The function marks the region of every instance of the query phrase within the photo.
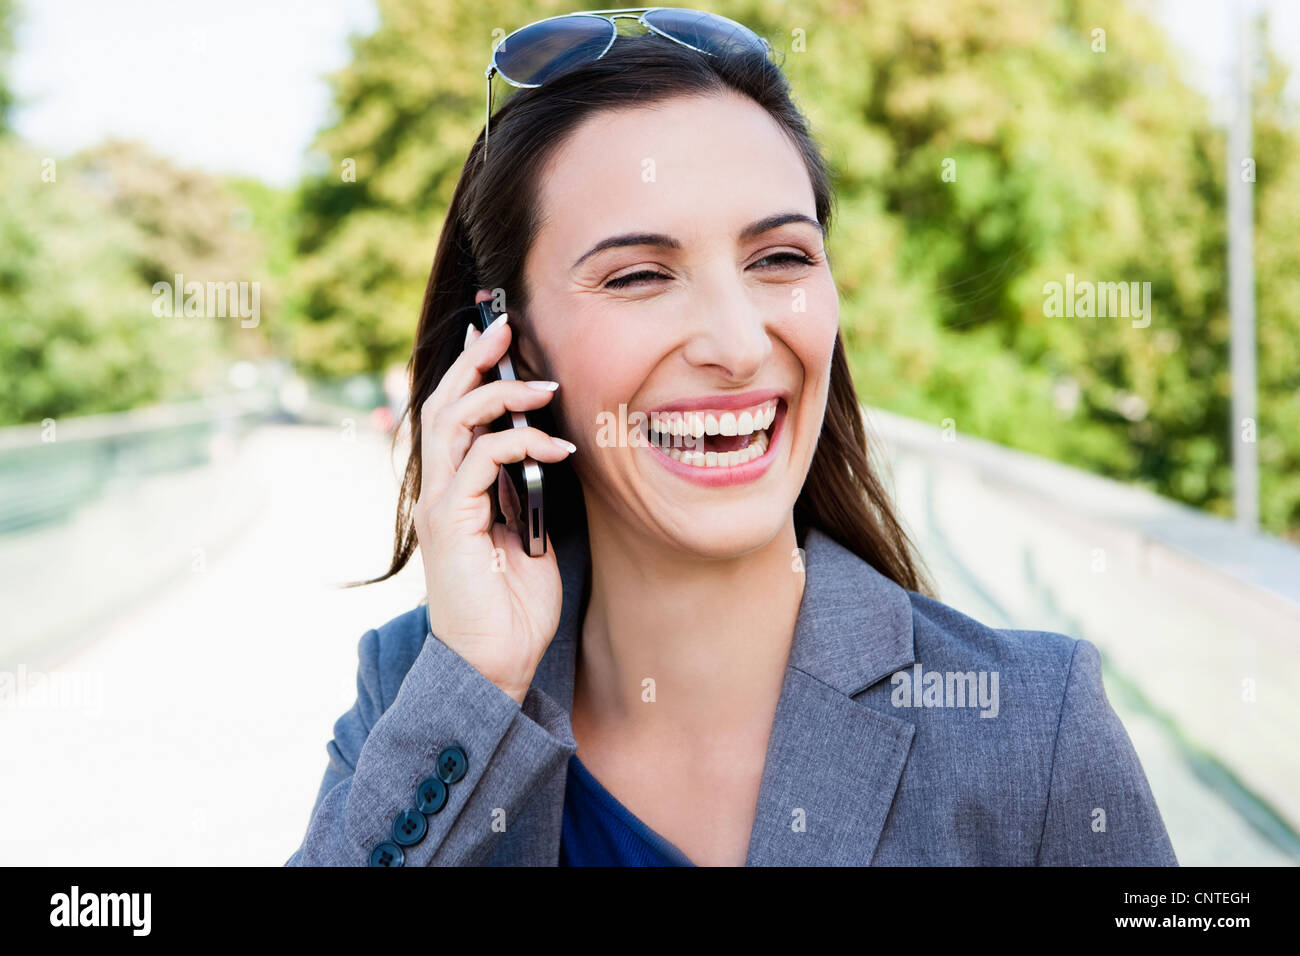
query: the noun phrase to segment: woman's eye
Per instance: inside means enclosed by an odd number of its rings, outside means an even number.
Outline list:
[[[768,260],[773,260],[786,263],[797,263],[805,265],[814,265],[816,261],[803,253],[781,252],[766,256],[756,262],[755,265]]]
[[[764,266],[761,268],[776,268],[794,263],[805,265],[814,265],[817,261],[801,253],[781,252],[766,256],[756,261],[753,265],[758,266],[765,262],[772,261],[775,265]],[[606,284],[606,288],[622,288],[645,281],[655,279],[668,279],[672,277],[652,270],[643,270],[610,280]]]
[[[638,272],[633,273],[613,279],[606,283],[606,288],[623,288],[630,285],[638,283],[643,277],[652,278],[669,278],[671,277],[649,270],[643,270]]]

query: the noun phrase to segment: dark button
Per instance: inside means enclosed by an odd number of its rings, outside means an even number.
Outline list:
[[[395,818],[392,829],[393,841],[402,846],[409,846],[415,844],[424,836],[427,829],[427,822],[422,812],[415,810],[407,810]]]
[[[451,784],[457,782],[463,778],[467,770],[468,762],[464,752],[459,746],[453,745],[442,750],[437,759],[437,768],[438,776],[446,783]]]
[[[448,796],[448,787],[439,777],[435,776],[425,780],[416,788],[417,806],[420,811],[425,814],[436,814],[445,806]]]
[[[400,847],[394,843],[385,841],[375,846],[370,855],[370,865],[381,867],[401,867],[404,863],[404,854]]]

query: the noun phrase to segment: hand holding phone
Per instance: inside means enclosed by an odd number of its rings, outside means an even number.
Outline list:
[[[507,353],[513,332],[505,318],[480,309],[480,320],[467,330],[464,349],[420,407],[421,485],[412,516],[424,566],[430,631],[521,705],[542,657],[558,626],[563,589],[553,551],[547,546],[541,509],[540,471],[542,462],[558,462],[575,450],[573,445],[526,423],[526,412],[540,409],[555,397],[555,384],[517,381]],[[520,515],[520,535],[495,518],[502,512],[498,492],[505,486],[516,487],[516,478],[502,479],[514,464],[523,486],[517,500],[538,514]],[[535,529],[540,539],[537,557],[528,550]],[[473,331],[490,317],[488,332]],[[537,471],[530,476],[526,465],[531,462]]]

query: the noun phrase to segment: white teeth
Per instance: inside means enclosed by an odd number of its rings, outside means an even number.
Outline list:
[[[766,432],[760,432],[746,448],[736,451],[719,453],[711,451],[705,452],[671,448],[666,451],[673,459],[689,465],[706,468],[713,467],[732,467],[744,464],[757,458],[766,452],[769,442]]]
[[[697,411],[677,412],[650,412],[650,428],[661,435],[668,434],[682,436],[690,435],[699,438],[705,435],[744,435],[763,430],[771,425],[776,413],[778,401],[774,399],[738,413],[733,412],[711,413]]]
[[[695,467],[708,468],[733,467],[745,464],[763,455],[768,449],[770,440],[767,431],[775,420],[778,403],[775,399],[739,413],[729,412],[712,413],[699,411],[649,413],[650,427],[657,437],[651,436],[652,443],[657,441],[659,449],[675,460]],[[746,448],[728,452],[704,451],[701,446],[704,435],[752,436]],[[682,441],[673,441],[670,436],[677,436],[687,443],[697,445],[694,449],[681,447]]]

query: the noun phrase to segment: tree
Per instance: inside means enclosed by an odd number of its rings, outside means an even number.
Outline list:
[[[161,398],[192,378],[194,358],[209,351],[211,326],[154,318],[150,287],[141,276],[134,252],[145,242],[139,228],[113,212],[104,198],[78,184],[74,175],[42,179],[43,159],[13,144],[0,145],[0,175],[5,183],[5,202],[0,208],[0,369],[0,424],[17,424],[68,415],[123,410]]]
[[[265,326],[243,327],[245,319],[227,305],[225,317],[208,314],[206,297],[202,317],[159,310],[155,283],[164,283],[169,307],[177,273],[184,283],[259,283],[259,310],[274,312],[276,299],[273,287],[260,294],[265,250],[248,207],[222,179],[180,169],[136,145],[112,142],[56,163],[11,142],[0,144],[0,174],[6,184],[5,204],[0,209],[0,368],[0,425],[127,409],[143,404],[193,395],[219,381],[230,354],[258,355],[266,351]]]

